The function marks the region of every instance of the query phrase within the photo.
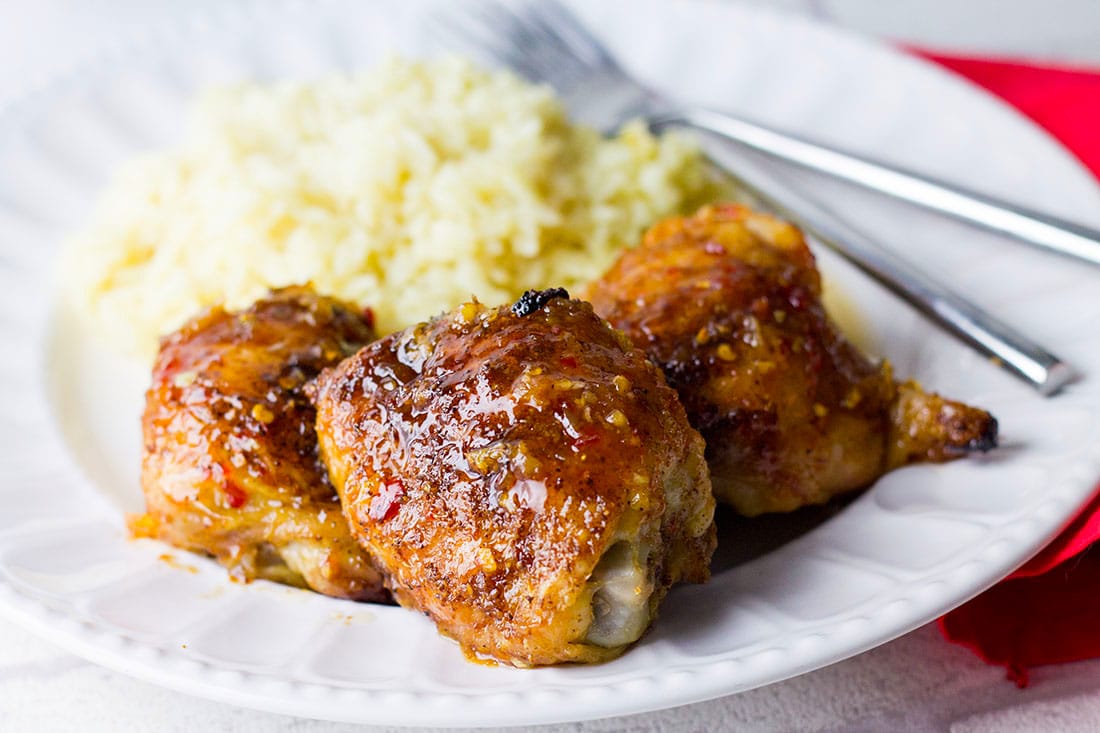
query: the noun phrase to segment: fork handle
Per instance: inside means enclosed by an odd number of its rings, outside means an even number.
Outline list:
[[[650,119],[656,125],[679,122],[725,137],[769,155],[849,182],[1053,252],[1100,265],[1100,230],[1045,214],[917,173],[759,125],[728,114],[700,108],[683,108]]]
[[[844,220],[819,200],[778,180],[762,167],[750,161],[743,155],[734,155],[728,140],[719,135],[723,147],[707,146],[712,159],[741,183],[745,189],[879,282],[942,327],[1036,389],[1042,395],[1051,396],[1078,376],[1072,367],[1028,337],[953,291],[908,262],[876,244],[870,237]]]

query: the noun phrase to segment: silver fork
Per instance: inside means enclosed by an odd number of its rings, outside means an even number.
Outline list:
[[[772,156],[970,224],[976,225],[1052,252],[1100,265],[1100,230],[1037,211],[928,176],[819,143],[725,112],[718,112],[688,105],[672,104],[627,75],[599,42],[556,0],[518,6],[511,12],[498,0],[473,4],[474,19],[455,15],[453,27],[484,43],[493,56],[530,78],[548,81],[566,95],[568,107],[585,110],[589,123],[606,130],[602,123],[622,122],[631,113],[644,112],[652,124],[685,126],[701,129]]]
[[[623,122],[638,117],[646,118],[654,129],[680,125],[704,133],[711,143],[707,153],[748,191],[852,263],[948,331],[1048,397],[1077,377],[1073,369],[1040,345],[882,247],[815,197],[787,186],[760,165],[733,150],[719,123],[725,119],[721,114],[678,106],[628,75],[598,41],[556,0],[506,4],[497,0],[480,0],[470,3],[455,3],[445,15],[437,16],[431,29],[452,48],[458,45],[510,68],[531,80],[549,84],[559,93],[570,112],[583,122],[609,132],[618,128]]]

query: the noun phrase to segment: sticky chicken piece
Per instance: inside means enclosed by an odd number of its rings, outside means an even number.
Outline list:
[[[377,559],[399,604],[425,612],[472,657],[523,666],[602,661],[617,656],[647,630],[668,587],[677,581],[704,582],[715,543],[714,506],[699,434],[691,428],[673,390],[646,357],[584,304],[556,290],[528,293],[513,308],[489,309],[475,302],[374,343],[319,378],[313,387],[322,451],[356,537]]]
[[[895,383],[888,363],[874,364],[843,337],[824,310],[816,262],[797,227],[736,204],[705,207],[692,217],[666,219],[649,230],[639,248],[624,253],[605,275],[587,288],[586,296],[599,314],[623,331],[658,364],[680,396],[692,424],[704,435],[715,494],[744,515],[791,511],[803,505],[821,503],[838,494],[866,486],[887,471],[912,462],[948,460],[996,446],[997,421],[985,411],[924,392],[915,382]]]
[[[380,575],[351,536],[336,493],[319,458],[313,406],[302,392],[303,386],[320,372],[374,339],[373,329],[364,316],[339,301],[318,296],[306,287],[279,289],[239,314],[213,308],[162,340],[142,421],[144,444],[141,479],[148,512],[129,521],[135,536],[156,538],[185,549],[211,555],[228,568],[231,577],[244,581],[261,578],[312,589],[330,596],[368,601],[388,599]]]

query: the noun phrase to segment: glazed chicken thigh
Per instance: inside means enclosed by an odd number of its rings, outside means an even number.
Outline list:
[[[143,417],[142,485],[148,512],[129,521],[134,535],[161,539],[182,548],[212,555],[238,580],[262,578],[309,588],[328,595],[359,600],[387,600],[380,576],[349,532],[335,491],[318,457],[314,408],[302,392],[303,384],[374,338],[372,326],[347,305],[303,288],[288,288],[275,292],[238,314],[214,307],[162,340]]]
[[[615,657],[644,633],[671,583],[705,581],[715,543],[714,508],[700,434],[691,428],[673,390],[645,356],[584,304],[558,290],[529,293],[511,308],[489,309],[475,302],[374,343],[321,376],[312,387],[322,451],[353,531],[384,569],[389,587],[400,604],[424,611],[471,656],[494,659],[520,666],[599,661]]]
[[[679,394],[692,424],[704,435],[715,494],[744,515],[789,511],[869,484],[886,471],[917,461],[942,461],[996,446],[997,422],[987,412],[925,392],[914,382],[895,383],[888,363],[874,364],[847,341],[831,322],[821,302],[821,283],[814,259],[797,227],[739,205],[703,207],[694,217],[668,219],[651,228],[639,248],[628,251],[584,294],[599,314],[621,329],[658,364]]]

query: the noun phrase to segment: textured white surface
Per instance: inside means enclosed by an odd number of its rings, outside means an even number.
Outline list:
[[[927,731],[995,731],[999,733],[1029,733],[1037,731],[1091,732],[1100,729],[1099,661],[1036,669],[1032,688],[1021,691],[1005,680],[1001,671],[984,665],[964,650],[945,644],[933,627],[926,627],[848,661],[781,683],[708,702],[647,714],[574,724],[504,730],[546,733],[602,733],[621,730],[633,733],[708,733],[716,731],[836,731],[920,733]],[[97,733],[124,730],[139,733],[165,731],[285,731],[293,733],[394,733],[427,729],[356,726],[280,716],[189,697],[110,671],[63,652],[0,619],[0,723],[5,731],[66,731],[77,729]]]
[[[1010,730],[1045,729],[1059,722],[1082,730],[1095,729],[1095,695],[1086,694],[1093,684],[1074,686],[1074,679],[1096,680],[1097,665],[1066,666],[1036,675],[1037,689],[1022,694],[999,680],[1000,673],[974,662],[965,652],[945,646],[927,628],[849,662],[781,684],[713,702],[645,716],[587,724],[586,730],[712,730],[735,726],[750,729],[828,729],[853,724],[875,729],[945,729],[952,723],[961,730]],[[12,729],[67,728],[79,724],[88,729],[203,729],[207,728],[268,729],[280,725],[289,730],[337,729],[324,724],[294,721],[180,697],[73,660],[12,630],[0,639],[0,723],[15,725]],[[914,356],[914,368],[921,368],[920,359]]]

